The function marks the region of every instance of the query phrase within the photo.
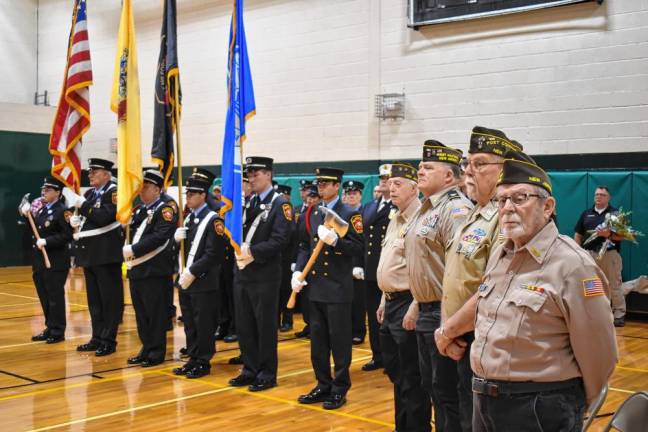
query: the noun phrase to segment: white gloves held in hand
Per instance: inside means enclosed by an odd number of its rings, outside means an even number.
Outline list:
[[[73,207],[79,208],[85,202],[85,198],[77,194],[70,189],[65,187],[62,192],[68,206]]]
[[[178,243],[186,239],[187,235],[187,228],[185,227],[179,227],[181,228],[177,228],[174,234],[174,239],[176,243]]]
[[[323,225],[319,225],[317,232],[319,238],[326,244],[330,246],[335,246],[336,242],[337,244],[338,236],[334,230],[330,229]]]
[[[36,241],[36,245],[39,249],[43,249],[46,245],[46,239],[41,238]]]
[[[364,269],[361,267],[354,267],[352,270],[352,275],[354,279],[363,280],[364,280],[365,276],[364,273]]]
[[[82,221],[82,217],[78,215],[74,215],[70,217],[69,223],[72,228],[76,228],[81,226]]]
[[[124,245],[122,251],[124,259],[128,259],[134,256],[134,251],[133,253],[132,245]]]
[[[245,243],[242,243],[241,248],[241,254],[236,254],[237,266],[241,271],[249,264],[254,261],[254,257],[251,255],[250,248],[249,244]]]
[[[188,288],[195,279],[195,276],[190,272],[188,268],[185,268],[182,273],[181,273],[179,278],[178,283],[180,286],[180,288],[184,290]]]
[[[298,293],[302,290],[305,285],[307,285],[307,282],[305,281],[300,280],[302,273],[301,271],[294,271],[291,280],[291,286],[292,290]]]

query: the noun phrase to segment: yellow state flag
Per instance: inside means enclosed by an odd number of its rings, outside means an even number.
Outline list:
[[[127,223],[131,215],[133,201],[140,191],[143,183],[141,155],[140,104],[136,43],[134,21],[131,6],[131,0],[123,0],[118,39],[111,99],[111,110],[117,114],[118,120],[117,134],[118,154],[117,220],[123,224]]]

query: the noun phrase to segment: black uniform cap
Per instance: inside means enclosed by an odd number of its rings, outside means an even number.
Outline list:
[[[344,171],[340,169],[323,167],[321,168],[317,168],[314,170],[317,181],[331,181],[335,182],[340,183],[344,174]]]
[[[52,188],[58,191],[62,190],[65,185],[61,181],[56,178],[52,176],[46,176],[43,180],[43,184],[41,188],[43,188],[47,187]]]
[[[362,192],[364,188],[364,184],[361,182],[353,180],[349,180],[349,181],[344,182],[342,186],[345,192],[346,191],[357,191]]]
[[[211,185],[216,177],[215,175],[208,170],[204,168],[198,167],[194,167],[192,171],[192,173],[191,177],[201,179],[206,182],[210,185]]]
[[[143,175],[143,181],[146,182],[151,183],[161,188],[163,188],[164,181],[164,177],[158,170],[150,169],[145,169]]]
[[[205,180],[201,178],[192,176],[187,179],[185,186],[187,191],[196,192],[208,193],[211,183],[209,183]]]
[[[307,189],[308,191],[307,196],[314,197],[319,197],[319,193],[316,185],[311,184]]]
[[[245,161],[246,171],[264,169],[272,171],[273,167],[273,159],[268,157],[256,156],[248,156]]]
[[[103,159],[99,158],[90,158],[88,161],[88,168],[91,169],[102,169],[110,171],[114,164],[114,163],[108,160]]]
[[[292,190],[292,189],[290,186],[286,185],[277,184],[274,188],[277,193],[284,194],[290,195]]]

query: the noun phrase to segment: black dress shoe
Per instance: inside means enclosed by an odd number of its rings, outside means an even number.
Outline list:
[[[239,354],[239,356],[233,357],[228,360],[228,364],[233,365],[242,365],[243,363],[242,358]]]
[[[95,352],[95,356],[99,357],[106,356],[112,354],[116,352],[116,348],[111,346],[104,346],[106,345],[99,347]]]
[[[230,386],[237,387],[247,386],[252,385],[255,381],[255,377],[251,375],[247,375],[241,374],[240,375],[234,378],[230,379],[228,383]]]
[[[275,387],[277,385],[276,380],[272,379],[257,379],[247,388],[252,392],[256,392],[261,391]]]
[[[345,404],[346,403],[346,399],[344,395],[338,394],[333,394],[325,401],[324,402],[322,407],[325,409],[330,410],[331,410],[339,408]]]
[[[145,361],[145,358],[138,355],[137,356],[129,357],[127,360],[127,364],[131,365],[140,364],[144,361]]]
[[[188,363],[184,365],[173,369],[172,372],[175,375],[186,375],[187,372],[193,368],[194,364]]]
[[[190,379],[194,379],[202,377],[210,374],[210,365],[201,363],[197,364],[191,369],[186,373],[186,377]]]
[[[225,336],[225,331],[224,333],[220,327],[216,330],[215,337],[215,339],[218,340],[223,340]]]
[[[614,326],[617,327],[624,327],[625,325],[625,321],[624,317],[620,318],[615,318],[614,321]]]
[[[352,340],[352,344],[354,345],[358,345],[363,343],[364,342],[363,338],[359,337],[353,337]]]
[[[46,344],[52,344],[61,342],[65,340],[65,337],[62,335],[58,335],[60,336],[49,336],[46,340]]]
[[[31,337],[31,340],[35,342],[38,341],[46,341],[48,337],[49,336],[47,331],[45,330],[38,334]]]
[[[225,336],[223,339],[224,342],[229,343],[235,342],[238,341],[238,338],[236,334],[232,334]]]
[[[92,342],[87,342],[89,343],[78,345],[76,349],[76,350],[80,352],[87,352],[96,351],[99,347],[99,345]]]
[[[183,357],[188,356],[188,352],[186,347],[181,347],[179,351],[181,357]]]
[[[291,331],[293,328],[293,324],[289,323],[285,323],[280,326],[279,331],[283,333],[286,332]]]
[[[155,360],[145,359],[147,360],[143,360],[140,364],[141,367],[146,368],[155,366],[163,363],[165,359]]]
[[[372,371],[383,368],[383,366],[382,362],[375,361],[373,358],[372,360],[367,363],[360,368],[364,371]]]
[[[326,391],[320,388],[316,387],[307,394],[305,395],[300,395],[298,398],[298,402],[302,404],[311,404],[326,401],[330,396],[330,391]]]

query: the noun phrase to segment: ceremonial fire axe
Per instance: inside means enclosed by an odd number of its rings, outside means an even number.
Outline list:
[[[340,238],[344,237],[347,233],[349,226],[347,222],[343,219],[334,211],[325,207],[321,207],[318,209],[325,214],[323,225],[330,229],[333,229]],[[303,270],[299,278],[302,283],[305,280],[312,267],[315,263],[325,243],[320,238]],[[293,309],[296,302],[296,292],[292,291],[291,295],[287,304],[287,309]]]
[[[34,235],[37,240],[41,238],[40,237],[36,227],[30,210],[28,211],[26,216],[29,222],[32,229]],[[40,249],[43,255],[44,261],[46,268],[51,268],[51,264],[46,250],[44,247]],[[24,196],[20,204],[20,207],[26,203],[29,203],[29,198],[30,194],[28,193],[24,195]]]

